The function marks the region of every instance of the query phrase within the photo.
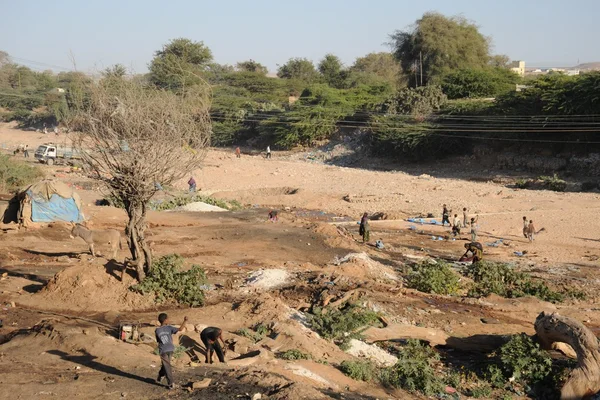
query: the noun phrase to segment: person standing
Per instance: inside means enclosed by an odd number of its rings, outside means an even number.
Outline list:
[[[449,214],[451,212],[447,209],[447,205],[445,204],[443,205],[442,220],[442,226],[445,226],[446,221],[450,227],[451,225],[449,218]]]
[[[192,177],[190,177],[190,178],[187,183],[188,183],[189,188],[189,192],[192,193],[196,192],[196,182],[194,178]]]
[[[465,206],[463,209],[463,226],[466,228],[468,225],[468,218],[467,209]]]
[[[525,238],[528,238],[529,228],[528,230],[529,225],[529,221],[528,221],[526,216],[524,216],[523,219],[523,234]]]
[[[478,216],[479,218],[478,214],[475,218],[471,218],[470,222],[471,226],[471,232],[470,230],[471,236],[471,242],[477,242],[478,232]]]
[[[267,146],[266,153],[266,157],[267,159],[271,159],[271,151],[270,146]]]
[[[535,229],[533,222],[533,220],[529,220],[528,226],[527,229],[527,237],[530,242],[532,242],[534,241]]]
[[[365,243],[369,241],[370,237],[370,233],[369,218],[367,213],[365,212],[362,217],[360,223],[359,233],[362,237],[363,239],[363,243]]]
[[[205,362],[208,364],[212,364],[213,352],[216,353],[218,358],[221,363],[225,363],[224,354],[225,356],[225,343],[222,338],[222,329],[215,327],[206,327],[200,334],[200,338],[206,349],[206,357]],[[219,339],[223,345],[223,347],[220,346]]]
[[[173,379],[171,361],[174,350],[175,352],[175,347],[173,343],[172,335],[178,333],[184,328],[185,322],[187,322],[188,318],[184,316],[184,321],[179,328],[168,325],[168,317],[166,313],[161,313],[158,317],[161,326],[155,330],[156,340],[157,340],[159,353],[161,360],[161,367],[156,381],[159,385],[163,378],[167,378],[168,387],[171,389],[177,388]]]
[[[235,152],[236,158],[241,158],[241,152],[240,147],[236,147]]]
[[[24,158],[29,158],[28,145],[27,143],[24,147],[23,151],[24,155]]]
[[[460,235],[461,223],[461,221],[457,214],[455,214],[454,217],[452,225],[452,232],[454,236]]]

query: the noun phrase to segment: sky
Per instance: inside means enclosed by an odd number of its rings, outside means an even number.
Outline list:
[[[182,37],[204,42],[212,51],[216,62],[226,64],[252,59],[265,65],[272,71],[292,57],[305,57],[317,63],[326,53],[334,53],[350,66],[356,58],[372,52],[389,51],[388,36],[396,30],[407,28],[426,12],[437,11],[447,15],[461,15],[476,23],[483,34],[492,38],[495,54],[507,54],[512,60],[525,60],[528,66],[574,66],[579,62],[600,62],[600,46],[595,39],[600,38],[600,0],[425,0],[417,1],[395,0],[303,0],[299,1],[245,0],[175,0],[171,1],[105,0],[99,1],[63,0],[0,0],[0,49],[9,53],[14,60],[38,70],[52,69],[57,72],[74,67],[73,59],[78,70],[96,72],[117,63],[123,64],[133,72],[143,73],[156,50],[173,38]]]

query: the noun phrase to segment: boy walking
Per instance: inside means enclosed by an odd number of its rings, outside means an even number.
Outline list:
[[[161,360],[161,368],[157,379],[157,383],[160,384],[163,377],[167,377],[167,382],[169,389],[174,389],[176,386],[173,380],[171,362],[172,355],[175,349],[172,338],[172,335],[178,333],[183,329],[185,322],[187,322],[188,318],[184,316],[184,321],[179,328],[168,325],[168,317],[166,313],[161,313],[158,317],[161,326],[155,330],[156,339],[158,344],[159,353]]]
[[[445,226],[446,221],[451,227],[451,224],[449,218],[450,211],[447,208],[446,204],[443,205],[442,220],[442,226]]]

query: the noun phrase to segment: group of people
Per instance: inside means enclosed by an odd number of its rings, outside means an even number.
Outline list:
[[[171,362],[175,347],[173,340],[172,335],[177,333],[183,330],[188,318],[184,316],[184,320],[179,328],[169,325],[168,314],[162,313],[157,317],[160,325],[155,331],[161,363],[161,368],[156,380],[157,384],[161,384],[162,379],[166,377],[168,387],[172,389],[176,387],[173,377]],[[225,356],[226,348],[222,336],[222,329],[215,327],[206,327],[200,334],[200,338],[206,349],[206,354],[205,363],[213,364],[213,353],[215,353],[221,363],[225,363]]]
[[[442,226],[445,226],[446,222],[447,224],[452,227],[452,234],[456,236],[461,234],[461,229],[470,226],[471,241],[476,243],[478,235],[478,223],[479,215],[469,218],[467,211],[467,207],[463,208],[462,219],[456,213],[451,224],[449,217],[452,210],[448,210],[447,206],[448,205],[444,204],[442,214]]]

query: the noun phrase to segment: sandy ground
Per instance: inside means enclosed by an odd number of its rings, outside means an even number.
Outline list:
[[[480,338],[520,332],[533,333],[533,322],[540,311],[556,311],[579,319],[595,330],[600,324],[597,302],[600,222],[594,218],[598,195],[515,190],[496,183],[451,179],[424,166],[422,173],[384,172],[338,167],[292,160],[288,155],[275,153],[272,160],[246,155],[237,160],[232,153],[211,149],[203,169],[193,173],[202,191],[224,199],[235,199],[248,206],[243,211],[215,213],[181,212],[150,212],[148,237],[156,254],[180,253],[188,264],[199,263],[206,269],[212,289],[207,292],[207,307],[191,309],[157,307],[149,299],[127,290],[134,281],[131,270],[120,280],[120,264],[89,256],[85,243],[68,239],[68,226],[60,224],[0,234],[0,271],[8,274],[0,283],[1,318],[0,344],[1,399],[49,396],[93,398],[196,398],[200,392],[170,392],[150,383],[157,371],[157,359],[150,346],[125,344],[114,339],[114,325],[123,320],[141,320],[150,334],[158,311],[167,309],[175,324],[186,314],[194,324],[219,326],[242,344],[239,355],[260,351],[260,356],[237,360],[230,354],[228,366],[189,365],[189,354],[176,362],[177,380],[181,385],[212,376],[214,384],[200,393],[206,399],[250,398],[256,391],[269,399],[332,398],[362,399],[411,398],[409,394],[347,379],[334,366],[351,357],[303,326],[297,318],[325,288],[334,299],[352,290],[362,293],[369,305],[389,317],[389,327],[367,331],[372,341],[403,337],[427,338],[433,344],[448,344],[465,351],[483,346]],[[534,299],[504,299],[494,296],[484,299],[427,295],[403,288],[401,281],[389,277],[410,261],[430,255],[456,260],[462,253],[465,240],[433,241],[431,236],[448,236],[449,228],[410,224],[405,218],[433,212],[439,219],[444,202],[455,211],[467,207],[471,215],[480,215],[480,241],[486,244],[503,237],[509,246],[485,247],[487,258],[514,262],[517,267],[560,287],[575,287],[589,293],[586,301],[569,300],[557,306]],[[121,210],[93,205],[103,196],[86,176],[68,173],[62,166],[43,167],[46,174],[76,185],[84,203],[84,211],[93,227],[124,229],[125,215]],[[356,222],[363,212],[386,212],[392,220],[372,221],[373,240],[381,238],[387,246],[383,251],[359,243]],[[20,143],[28,143],[31,149],[48,140],[43,134],[19,130],[0,124],[0,147],[10,150]],[[270,322],[276,335],[256,344],[246,343],[232,332],[259,322]],[[521,236],[522,215],[534,220],[537,228],[547,228],[532,245]],[[289,362],[272,358],[278,351],[295,348],[311,353],[313,361]],[[287,284],[271,287],[248,283],[251,276],[286,276]],[[281,209],[278,224],[265,221],[269,208]],[[197,336],[192,327],[186,334],[194,350],[201,354]],[[350,253],[366,253],[346,263],[335,262]],[[260,270],[285,270],[286,274],[256,272]],[[516,257],[514,251],[528,250],[526,257]],[[485,176],[484,171],[473,171],[474,178]],[[185,178],[174,191],[185,189]],[[128,255],[121,250],[119,260]]]

